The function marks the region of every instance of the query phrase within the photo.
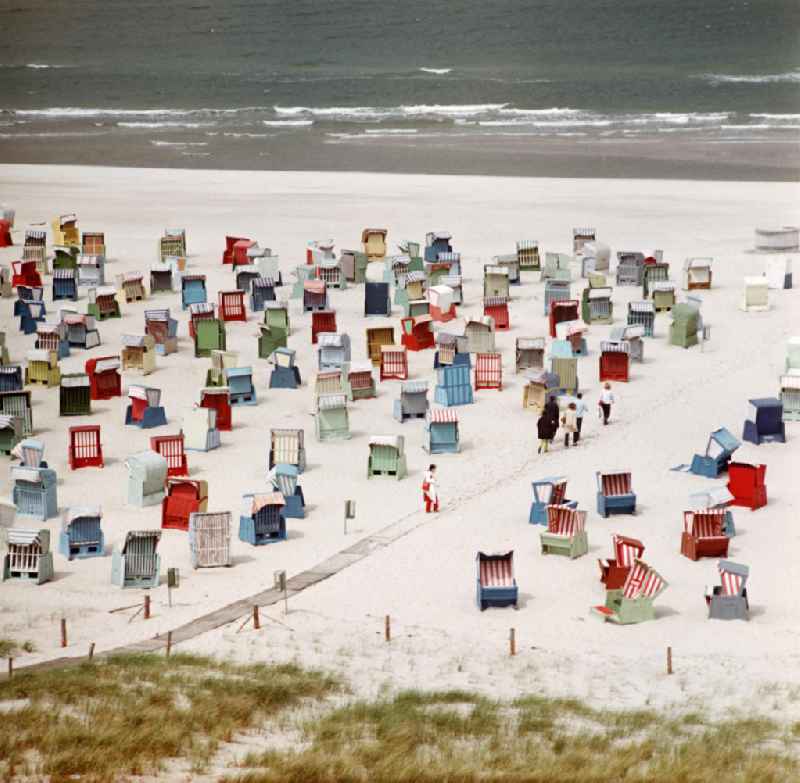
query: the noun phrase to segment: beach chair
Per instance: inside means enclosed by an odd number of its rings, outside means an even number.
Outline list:
[[[201,274],[185,274],[181,276],[181,305],[183,310],[188,309],[191,305],[207,303],[206,276]]]
[[[652,301],[635,301],[628,303],[627,323],[630,325],[641,325],[644,329],[644,335],[650,337],[654,335],[655,312],[655,308]]]
[[[136,426],[142,429],[152,428],[166,425],[167,421],[164,407],[160,405],[161,393],[160,389],[138,385],[130,385],[128,390],[129,403],[126,409],[125,424]]]
[[[230,261],[224,263],[230,263],[233,267],[234,271],[240,267],[250,265],[250,260],[249,251],[254,248],[258,247],[257,243],[253,240],[245,238],[237,238],[231,247]]]
[[[609,271],[610,267],[610,247],[604,243],[596,241],[584,241],[581,253],[581,276],[585,278],[591,278],[591,275]],[[603,281],[600,285],[605,286],[605,276],[602,275]]]
[[[25,384],[37,384],[50,388],[60,385],[61,376],[56,352],[39,349],[34,349],[27,352],[27,364],[25,372]],[[0,379],[8,368],[13,366],[0,367]],[[2,381],[0,381],[0,388],[4,387]]]
[[[16,311],[20,318],[19,326],[20,330],[23,334],[28,335],[36,333],[39,324],[45,322],[46,310],[44,302],[39,300],[19,300],[15,303]],[[30,289],[36,291],[40,289]]]
[[[117,356],[91,358],[85,362],[85,370],[90,382],[90,400],[106,400],[121,396],[121,377],[120,373],[121,361]]]
[[[464,334],[466,338],[467,348],[467,352],[472,353],[491,353],[495,351],[495,346],[494,323],[491,317],[485,316],[479,319],[472,319],[468,320],[464,329]]]
[[[159,239],[158,246],[158,258],[161,260],[171,257],[185,257],[186,253],[186,233],[185,229],[176,229],[164,229],[164,235]]]
[[[622,326],[613,328],[609,334],[609,342],[628,345],[628,351],[630,362],[636,361],[642,363],[644,360],[644,344],[643,340],[644,332],[644,327],[639,325]]]
[[[710,619],[732,620],[738,619],[749,620],[749,604],[746,585],[749,574],[749,567],[726,560],[719,560],[718,568],[720,575],[720,585],[706,588],[705,598],[708,609],[708,615]]]
[[[6,365],[10,363],[10,358],[6,342],[6,333],[0,330],[0,366]],[[47,348],[47,345],[40,345],[37,343],[34,347],[41,348]],[[68,354],[68,346],[67,348],[67,356]],[[37,340],[38,342],[38,335]]]
[[[599,559],[600,579],[607,590],[619,590],[623,588],[630,572],[636,561],[641,559],[645,548],[642,542],[636,539],[625,536],[614,534],[612,538],[615,558],[611,559]]]
[[[439,252],[435,261],[424,261],[423,268],[430,286],[441,285],[445,279],[461,275],[461,258],[460,253],[452,252]]]
[[[508,300],[510,296],[509,274],[509,270],[505,267],[493,265],[484,265],[484,277],[483,294],[484,298],[491,298],[498,297]]]
[[[566,302],[570,305],[567,310],[563,312],[561,320],[575,320],[579,318],[579,301],[570,299],[570,285],[569,281],[559,280],[548,280],[545,282],[544,299],[544,315],[549,317],[555,303]],[[551,331],[554,337],[554,326],[551,326]]]
[[[300,387],[301,383],[300,369],[295,365],[296,351],[287,348],[279,347],[272,353],[274,365],[270,375],[269,388],[279,388],[296,389]]]
[[[552,554],[568,556],[571,560],[588,553],[588,538],[585,528],[586,512],[563,505],[547,506],[547,530],[540,532],[541,554]]]
[[[77,301],[78,297],[78,284],[77,271],[74,269],[53,269],[52,297],[53,301],[64,300]]]
[[[11,234],[12,222],[3,217],[0,221],[0,247],[8,247],[13,246],[13,240]]]
[[[436,369],[437,377],[437,382],[434,392],[434,400],[437,404],[447,407],[474,403],[470,366],[462,364],[454,364],[452,365],[444,365]]]
[[[0,453],[6,454],[10,454],[17,444],[23,437],[22,428],[22,421],[19,417],[2,414],[0,414]]]
[[[792,262],[792,258],[770,258],[766,260],[765,275],[769,288],[775,290],[787,290],[792,289],[793,285]]]
[[[730,462],[728,466],[728,473],[729,479],[727,487],[733,497],[731,505],[746,507],[755,510],[767,504],[767,489],[765,483],[766,464],[751,464],[735,462]]]
[[[436,369],[441,366],[463,363],[469,365],[471,356],[467,353],[458,353],[459,340],[457,336],[440,330],[435,335],[435,343],[436,349],[433,366]]]
[[[284,497],[279,491],[269,493],[251,493],[243,495],[243,508],[240,516],[239,539],[254,546],[259,546],[278,542],[287,539],[286,521],[282,511],[284,504]]]
[[[56,516],[58,507],[57,494],[57,472],[51,468],[22,465],[11,467],[9,475],[12,483],[12,501],[16,506],[18,515],[31,516],[43,521]]]
[[[100,425],[84,425],[69,428],[68,437],[68,461],[71,471],[87,467],[104,467],[103,453],[100,434],[101,430]]]
[[[432,328],[432,319],[430,315],[420,315],[401,319],[401,344],[410,351],[418,351],[435,347],[434,334]]]
[[[515,363],[515,369],[518,374],[521,370],[540,369],[544,367],[545,337],[516,338]]]
[[[241,291],[246,295],[252,294],[252,285],[255,280],[261,278],[260,270],[255,265],[248,263],[248,265],[236,268],[235,277],[235,285],[236,289]]]
[[[391,316],[391,308],[390,287],[388,283],[384,282],[370,281],[368,278],[365,282],[364,297],[364,314],[366,317],[373,316],[380,316],[387,317]]]
[[[408,365],[407,348],[403,345],[399,346],[391,345],[381,345],[380,379],[381,381],[393,379],[402,380],[408,380]]]
[[[363,251],[370,262],[382,259],[385,257],[387,251],[386,238],[388,233],[387,229],[381,228],[365,228],[362,232],[361,238]]]
[[[395,289],[394,304],[402,307],[405,315],[408,315],[409,305],[410,301],[416,301],[430,298],[428,294],[427,279],[425,273],[420,271],[412,272],[411,271],[400,275]]]
[[[347,288],[346,280],[338,259],[334,258],[320,261],[315,268],[315,277],[325,282],[327,286],[341,290],[343,290]]]
[[[526,375],[526,381],[523,390],[522,406],[524,410],[532,411],[538,414],[542,412],[549,397],[560,393],[559,387],[560,379],[557,374],[543,370],[527,370]]]
[[[99,506],[84,506],[67,508],[63,513],[61,530],[59,536],[59,553],[69,560],[104,556],[104,534],[101,526],[102,518],[102,511]]]
[[[350,340],[348,335],[326,332],[318,334],[318,367],[320,371],[324,371],[336,369],[346,369],[351,357]]]
[[[238,290],[230,291],[218,291],[218,310],[219,316],[223,322],[236,321],[246,322],[247,318],[244,299],[245,295],[244,291]]]
[[[769,286],[766,277],[744,277],[744,289],[740,307],[743,310],[747,312],[760,312],[769,310]]]
[[[563,506],[573,509],[577,508],[577,501],[573,501],[566,498],[567,479],[561,475],[556,477],[548,477],[532,482],[533,498],[529,515],[529,524],[547,525],[548,521],[547,506]]]
[[[307,266],[297,266],[292,273],[295,278],[295,280],[292,286],[291,299],[304,299],[305,283],[313,279],[313,267]]]
[[[517,261],[520,271],[540,271],[541,265],[538,240],[520,240],[516,242]]]
[[[145,310],[145,334],[149,335],[154,339],[156,354],[167,355],[178,351],[177,328],[177,320],[170,317],[170,310],[166,308]]]
[[[44,451],[44,445],[42,441],[32,438],[27,438],[20,441],[13,450],[13,455],[19,458],[21,466],[36,468],[48,468],[47,462],[43,459]]]
[[[447,285],[439,285],[430,287],[427,293],[429,308],[429,314],[434,321],[443,323],[450,321],[456,317],[456,313],[453,289]]]
[[[557,335],[557,327],[559,323],[576,321],[580,317],[579,310],[579,304],[577,300],[566,300],[555,300],[551,302],[548,315],[550,335],[554,339]]]
[[[118,284],[126,303],[131,303],[144,300],[146,297],[146,291],[144,285],[144,276],[142,272],[136,271],[125,273],[121,275]]]
[[[758,398],[749,400],[750,414],[744,423],[742,440],[759,445],[765,442],[774,442],[785,443],[786,439],[785,432],[785,425],[783,419],[783,408],[781,400],[774,398]]]
[[[502,355],[496,351],[492,353],[478,353],[476,357],[475,374],[475,390],[488,389],[502,390]]]
[[[483,313],[484,317],[491,317],[493,321],[496,330],[506,330],[510,329],[510,325],[508,305],[508,301],[506,297],[485,297],[483,303]]]
[[[689,304],[676,304],[672,309],[672,322],[670,326],[669,341],[671,345],[687,348],[697,345],[698,341],[698,335],[701,331],[700,326],[699,309]]]
[[[111,584],[121,588],[154,588],[159,585],[161,560],[157,550],[161,535],[161,530],[136,530],[127,532],[122,547],[115,546],[112,553]]]
[[[422,448],[429,454],[456,453],[460,452],[460,441],[457,412],[448,408],[431,408],[426,411],[425,423],[425,434]]]
[[[626,342],[601,341],[600,345],[599,370],[599,382],[608,381],[629,382],[630,354],[630,345]]]
[[[89,288],[88,294],[89,302],[87,306],[87,314],[101,321],[110,318],[121,318],[121,314],[119,302],[117,298],[117,289],[113,286],[102,286],[95,288]]]
[[[492,260],[494,266],[500,267],[506,269],[508,273],[508,281],[510,285],[521,285],[520,269],[517,254],[516,252],[511,254],[506,254],[495,256]]]
[[[332,309],[324,310],[312,312],[311,316],[311,343],[317,345],[320,333],[337,333],[336,311]]]
[[[217,413],[215,409],[200,406],[196,406],[185,411],[182,422],[182,433],[184,437],[184,446],[185,450],[210,451],[220,446],[220,435],[216,425]]]
[[[651,284],[650,289],[654,308],[657,312],[670,311],[676,305],[675,284],[667,280],[665,281],[656,281]]]
[[[208,487],[206,481],[191,480],[187,478],[166,478],[166,493],[162,501],[161,525],[162,529],[189,530],[189,522],[191,514],[206,511],[208,502]]]
[[[722,485],[693,493],[689,495],[689,506],[692,511],[703,511],[709,509],[723,510],[724,514],[722,528],[722,532],[730,538],[736,536],[735,524],[732,512],[727,508],[735,498],[726,486]]]
[[[257,405],[257,397],[255,388],[252,377],[252,367],[238,367],[236,368],[229,368],[224,370],[225,384],[228,387],[230,403],[232,406],[237,405]]]
[[[477,569],[477,605],[482,612],[489,607],[498,607],[513,606],[516,610],[518,603],[518,587],[514,576],[513,557],[513,550],[503,554],[486,554],[479,551],[476,557]]]
[[[168,467],[167,459],[151,450],[132,455],[125,460],[125,465],[128,472],[128,488],[127,503],[132,506],[141,507],[160,504],[164,498]]]
[[[305,518],[305,503],[303,491],[298,482],[298,471],[296,466],[282,463],[278,463],[272,468],[270,477],[274,489],[283,495],[284,504],[282,513],[285,519],[294,518],[301,519]]]
[[[30,390],[18,390],[16,391],[0,391],[0,415],[8,416],[18,418],[22,435],[27,437],[33,435],[33,424],[31,394]]]
[[[270,360],[276,350],[286,348],[287,344],[287,330],[266,324],[259,324],[258,349],[259,358]]]
[[[452,253],[453,250],[451,242],[452,236],[449,232],[443,231],[433,231],[426,234],[426,242],[424,250],[424,259],[427,263],[436,261],[440,253]]]
[[[654,284],[658,282],[669,282],[669,264],[665,263],[648,263],[645,259],[642,276],[642,299],[651,299]]]
[[[265,302],[264,317],[263,323],[275,330],[282,330],[288,336],[290,329],[290,325],[288,309],[288,304],[285,302],[274,302]]]
[[[230,390],[226,387],[207,387],[200,390],[200,407],[211,409],[216,413],[215,424],[216,429],[220,431],[231,431],[232,427],[232,410],[230,402]]]
[[[621,590],[607,590],[605,605],[592,607],[592,613],[604,620],[619,624],[632,624],[655,619],[654,601],[669,585],[653,568],[640,559],[636,559]]]
[[[190,513],[188,525],[191,561],[193,569],[209,567],[231,567],[230,541],[231,535],[231,512],[208,512],[204,511]]]
[[[58,269],[70,269],[77,270],[77,260],[79,253],[79,248],[75,246],[54,246],[53,251],[52,266],[53,270]]]
[[[265,311],[266,307],[266,303],[276,301],[275,284],[272,278],[259,276],[252,279],[250,286],[250,303],[251,309],[255,312]]]
[[[84,373],[74,373],[61,375],[59,390],[59,416],[87,415],[91,414],[91,392],[89,376]]]
[[[62,309],[60,312],[61,322],[67,327],[67,339],[70,347],[80,347],[85,349],[89,349],[98,346],[100,342],[99,332],[95,325],[95,321],[94,317]]]
[[[573,228],[572,234],[573,236],[573,255],[579,255],[583,253],[585,244],[591,242],[595,242],[597,238],[597,232],[595,228],[583,227]]]
[[[627,472],[605,473],[596,471],[597,489],[597,510],[600,515],[606,518],[612,514],[636,514],[636,495],[632,489],[631,474]]]
[[[210,356],[212,350],[226,350],[226,334],[225,321],[220,319],[212,318],[204,318],[195,323],[194,346],[194,353],[196,357],[203,356]]]
[[[734,451],[741,445],[740,441],[725,428],[721,428],[710,433],[704,455],[694,454],[689,472],[710,478],[716,478],[722,473],[727,471]]]
[[[189,473],[188,466],[184,445],[184,437],[181,432],[177,435],[155,436],[150,438],[150,449],[167,459],[169,477],[176,476],[188,476]]]
[[[406,381],[401,383],[400,390],[400,398],[395,400],[393,406],[393,417],[402,424],[406,419],[417,418],[425,418],[429,408],[428,395],[428,381]]]
[[[310,279],[303,282],[303,308],[304,312],[329,309],[329,304],[327,292],[327,287],[324,281]]]
[[[270,432],[270,445],[268,470],[270,470],[278,463],[294,465],[300,473],[304,472],[306,465],[306,454],[304,446],[304,431],[300,429],[285,429],[272,428]]]
[[[82,252],[86,254],[98,255],[104,257],[107,255],[106,250],[105,237],[104,232],[83,232],[82,236],[81,247]]]
[[[21,365],[11,364],[0,366],[0,392],[11,391],[18,391],[23,389],[23,374]],[[46,352],[48,362],[49,360],[49,352]],[[26,373],[26,383],[27,381],[27,371]]]
[[[583,321],[589,324],[611,324],[613,321],[613,303],[611,299],[613,290],[611,287],[598,287],[594,288],[590,287],[583,290],[582,295],[581,314]]]
[[[371,362],[359,362],[350,364],[347,373],[347,381],[350,391],[351,400],[377,397],[375,380],[373,376]]]
[[[105,286],[105,256],[81,253],[77,257],[76,266],[78,274],[78,282],[79,286],[93,288]]]
[[[121,360],[122,371],[136,371],[143,375],[147,375],[154,371],[156,367],[155,339],[150,335],[123,334],[121,339],[122,343]]]
[[[550,366],[551,374],[555,375],[557,379],[557,393],[573,395],[577,394],[579,387],[579,381],[577,373],[577,358],[551,356]]]
[[[43,350],[55,352],[58,359],[65,358],[70,355],[69,343],[67,337],[67,330],[66,325],[59,322],[52,323],[48,322],[41,322],[36,324],[36,339],[34,347],[39,350]],[[4,345],[0,345],[0,354],[3,350],[7,353]],[[8,364],[8,361],[1,361],[0,364]]]
[[[54,574],[52,554],[50,550],[50,532],[46,528],[41,530],[12,527],[6,531],[6,553],[3,560],[3,581],[29,581],[39,585],[51,580]]]
[[[406,459],[404,451],[404,437],[397,435],[380,435],[369,437],[369,452],[367,474],[367,479],[377,476],[393,477],[398,480],[404,479],[407,474]]]
[[[349,439],[351,436],[349,428],[349,417],[347,407],[347,394],[324,394],[316,397],[316,412],[315,425],[317,440],[324,441]]]
[[[723,533],[722,528],[724,521],[724,511],[720,509],[707,509],[702,511],[684,511],[684,529],[681,539],[681,554],[694,561],[704,557],[728,557],[729,538]]]
[[[684,290],[711,289],[712,277],[712,268],[713,259],[709,257],[690,257],[685,260],[683,268],[683,286]]]
[[[37,270],[35,261],[29,261],[20,260],[11,262],[12,273],[11,282],[11,287],[24,287],[33,288],[42,287],[42,280],[40,274]]]
[[[346,280],[353,283],[358,284],[364,283],[366,269],[368,262],[367,254],[362,252],[353,250],[342,249],[340,252],[340,264]]]
[[[37,272],[42,276],[49,274],[48,261],[46,251],[46,247],[44,243],[33,244],[27,243],[23,247],[23,255],[22,260],[27,261],[32,261],[35,263]]]
[[[780,391],[779,396],[782,407],[782,418],[783,422],[792,421],[800,421],[800,373],[796,372],[780,376]]]
[[[334,369],[323,372],[319,372],[315,377],[314,384],[314,394],[315,406],[319,397],[330,395],[345,395],[349,399],[351,395],[350,390],[347,384],[347,372],[343,369]]]
[[[571,279],[571,268],[572,256],[567,254],[547,252],[545,255],[545,261],[544,266],[541,272],[541,280],[546,282],[555,281],[568,284]],[[549,310],[546,305],[545,312],[545,316]],[[568,295],[563,298],[570,298]]]
[[[225,236],[225,248],[222,255],[222,265],[234,265],[235,247],[236,243],[240,241],[246,243],[245,250],[250,246],[250,239],[236,236]]]

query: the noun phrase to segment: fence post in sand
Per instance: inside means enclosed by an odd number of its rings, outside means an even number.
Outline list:
[[[667,675],[673,675],[672,657],[672,650],[671,646],[667,646]]]
[[[95,644],[96,643],[92,642],[89,647],[88,657],[89,661],[92,661],[93,659],[95,647]]]
[[[151,613],[151,600],[149,595],[144,595],[144,605],[143,616],[145,620],[150,619]]]
[[[67,631],[67,625],[66,618],[61,618],[60,624],[61,636],[61,647],[64,648],[68,646]]]
[[[172,644],[172,631],[167,631],[166,650],[166,657],[170,657]]]
[[[515,628],[511,628],[509,636],[509,650],[510,656],[516,656],[516,641]]]
[[[10,680],[13,676],[13,657],[9,656],[8,659],[8,679]]]
[[[253,625],[255,630],[259,630],[261,626],[260,624],[259,609],[258,605],[253,605]]]
[[[391,642],[391,620],[390,615],[387,614],[385,617],[384,626],[384,630],[385,642]]]

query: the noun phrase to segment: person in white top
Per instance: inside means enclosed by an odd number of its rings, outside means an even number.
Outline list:
[[[601,393],[600,399],[598,403],[601,409],[604,425],[608,424],[610,416],[612,404],[614,403],[614,396],[612,392],[610,383],[606,382]]]
[[[422,486],[423,497],[425,504],[425,513],[439,512],[439,502],[436,477],[436,465],[432,463],[424,474]]]
[[[573,445],[577,444],[580,439],[582,428],[583,417],[588,413],[588,407],[583,399],[583,394],[579,391],[576,396],[577,397],[576,408],[576,412],[577,430],[573,437]]]

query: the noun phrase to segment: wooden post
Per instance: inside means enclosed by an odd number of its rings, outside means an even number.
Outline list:
[[[511,628],[509,636],[509,648],[510,656],[516,656],[516,645],[515,628]]]
[[[151,598],[147,593],[144,597],[144,620],[150,619],[151,613]]]
[[[672,650],[671,646],[667,646],[667,675],[673,675],[672,657]]]
[[[8,659],[8,679],[11,679],[13,676],[13,657],[9,656]]]
[[[386,642],[391,642],[391,620],[390,615],[385,615],[384,633]]]
[[[95,643],[93,642],[92,642],[89,647],[88,659],[91,661],[93,659],[95,647]]]
[[[166,652],[166,656],[169,657],[171,653],[172,641],[172,631],[168,631],[167,633]]]
[[[61,632],[61,647],[64,648],[68,646],[67,631],[67,627],[66,618],[61,618],[60,624]]]
[[[253,605],[253,621],[254,629],[259,630],[261,626],[260,625],[259,609],[258,605]]]

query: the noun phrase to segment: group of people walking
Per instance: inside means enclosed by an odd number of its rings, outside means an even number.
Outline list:
[[[551,396],[545,405],[537,424],[537,432],[539,440],[538,454],[547,453],[561,426],[564,433],[564,445],[567,449],[570,445],[570,436],[574,447],[579,443],[584,419],[589,410],[583,398],[583,394],[579,392],[576,396],[576,401],[570,402],[565,411],[561,412],[555,396]],[[604,425],[608,424],[614,399],[610,384],[605,382],[598,402],[599,410]]]

